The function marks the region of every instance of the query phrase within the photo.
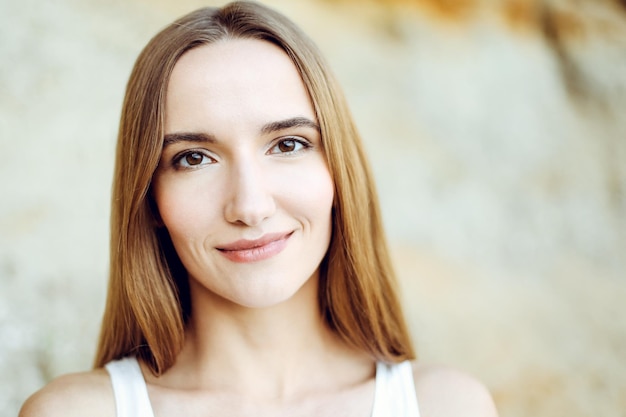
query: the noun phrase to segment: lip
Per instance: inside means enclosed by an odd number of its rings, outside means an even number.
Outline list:
[[[278,254],[287,246],[288,240],[294,232],[273,233],[267,234],[258,239],[252,240],[242,239],[221,246],[216,248],[222,255],[233,262],[244,263],[256,262],[270,258]]]

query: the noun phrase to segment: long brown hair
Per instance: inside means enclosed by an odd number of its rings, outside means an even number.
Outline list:
[[[314,44],[289,20],[275,11],[256,3],[234,2],[220,9],[204,8],[190,13],[165,28],[152,39],[138,57],[128,83],[122,111],[117,147],[112,199],[109,289],[95,364],[98,368],[112,360],[131,355],[141,357],[157,375],[171,367],[184,342],[184,327],[190,311],[187,275],[172,245],[166,230],[160,226],[150,193],[151,181],[160,159],[164,133],[164,112],[168,80],[176,62],[185,52],[197,46],[231,38],[251,38],[271,42],[282,48],[293,61],[309,93],[321,130],[322,141],[335,187],[332,236],[329,249],[320,267],[319,303],[326,323],[347,343],[368,353],[378,360],[397,362],[415,357],[397,294],[396,285],[381,222],[378,200],[361,141],[340,88]]]

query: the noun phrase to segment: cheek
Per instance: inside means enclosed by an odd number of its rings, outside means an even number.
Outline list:
[[[298,207],[300,212],[312,221],[320,222],[321,221],[330,223],[330,215],[334,199],[334,185],[329,172],[325,165],[302,171],[301,175],[295,177],[291,187],[292,193],[291,197],[292,203]],[[317,224],[318,228],[321,225]]]
[[[203,193],[198,190],[198,186],[192,183],[188,183],[166,179],[155,181],[154,192],[155,203],[160,217],[164,225],[172,237],[179,236],[186,236],[191,237],[199,228],[199,226],[207,222],[212,222],[211,213],[215,212],[216,208],[212,206]]]
[[[332,181],[328,172],[326,172],[326,176],[317,181],[316,184],[317,188],[316,199],[318,210],[325,219],[330,223],[330,215],[334,201],[334,184]]]

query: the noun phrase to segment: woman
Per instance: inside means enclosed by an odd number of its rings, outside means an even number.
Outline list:
[[[217,9],[203,8],[180,19],[155,36],[139,56],[127,87],[119,134],[113,187],[110,284],[94,371],[59,378],[34,395],[23,407],[20,416],[278,416],[488,416],[496,414],[490,396],[479,383],[457,371],[411,364],[414,353],[398,300],[372,180],[359,138],[340,90],[315,46],[288,19],[261,5],[243,2]]]

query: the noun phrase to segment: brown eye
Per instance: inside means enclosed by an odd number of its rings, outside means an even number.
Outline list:
[[[310,147],[309,143],[302,139],[297,139],[285,138],[277,142],[268,152],[270,154],[283,154],[287,155],[296,154]]]
[[[174,168],[179,169],[191,169],[200,168],[206,165],[211,164],[217,162],[212,157],[201,151],[189,150],[180,153],[174,158],[173,163]]]
[[[189,166],[193,166],[201,164],[203,160],[204,156],[200,153],[196,152],[193,152],[188,154],[184,157],[185,161]]]
[[[296,142],[293,140],[284,140],[278,143],[278,150],[281,152],[291,152],[295,150],[296,146]]]

